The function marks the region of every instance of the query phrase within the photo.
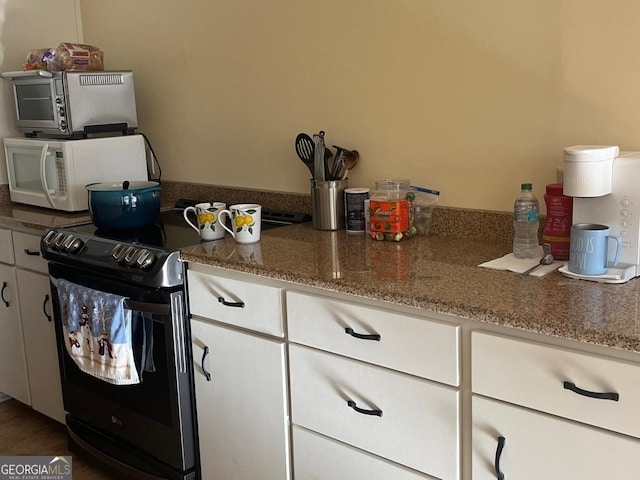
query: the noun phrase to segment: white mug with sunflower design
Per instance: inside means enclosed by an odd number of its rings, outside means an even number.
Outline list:
[[[226,207],[226,203],[218,202],[211,203],[201,203],[185,208],[183,214],[185,221],[194,229],[199,233],[201,239],[207,241],[216,240],[224,238],[225,231],[221,226],[219,215]],[[188,217],[189,212],[194,212],[197,219],[197,225],[193,223]]]
[[[228,210],[223,210],[219,213],[221,225],[232,235],[236,242],[246,244],[258,242],[260,240],[261,222],[261,205],[257,204],[236,204],[230,206]],[[228,216],[231,222],[231,230],[225,223],[222,219],[223,215]]]

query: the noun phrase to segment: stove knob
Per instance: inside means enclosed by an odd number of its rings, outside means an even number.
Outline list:
[[[54,230],[49,230],[51,231],[47,232],[43,239],[44,243],[48,246],[51,246],[53,239],[57,234],[57,233],[59,233]]]
[[[84,242],[79,238],[71,238],[71,240],[66,242],[65,243],[65,249],[71,254],[75,254],[79,253],[79,252],[84,245]]]
[[[120,262],[119,257],[121,256],[126,248],[126,247],[119,243],[113,248],[111,255],[119,264]]]
[[[113,255],[117,262],[117,263],[121,264],[125,263],[125,260],[126,256],[129,252],[129,251],[133,250],[133,247],[121,246],[122,247],[118,251],[116,255],[115,250],[117,249],[114,249],[114,255]]]
[[[69,237],[73,238],[71,234],[60,233],[53,241],[55,249],[62,251],[65,243],[69,238]]]
[[[56,250],[56,244],[59,238],[60,239],[63,235],[63,233],[61,232],[54,232],[54,234],[50,237],[49,242],[49,246],[54,250]]]
[[[127,265],[132,266],[134,265],[141,252],[138,248],[130,247],[125,255],[124,260]]]
[[[145,270],[151,267],[156,259],[155,255],[151,252],[145,249],[143,249],[138,257],[136,262],[137,266],[143,270]]]

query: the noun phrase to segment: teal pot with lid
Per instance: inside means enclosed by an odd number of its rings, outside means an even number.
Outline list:
[[[135,229],[155,224],[158,220],[160,213],[160,200],[161,188],[158,182],[148,181],[124,181],[120,183],[93,183],[86,186],[88,193],[88,205],[93,224],[99,229],[110,230]]]

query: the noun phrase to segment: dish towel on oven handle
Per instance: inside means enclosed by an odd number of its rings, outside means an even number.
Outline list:
[[[118,385],[127,385],[140,383],[140,379],[136,368],[132,343],[132,312],[124,307],[125,297],[94,290],[62,279],[52,279],[57,288],[66,348],[67,352],[82,371],[106,382]]]

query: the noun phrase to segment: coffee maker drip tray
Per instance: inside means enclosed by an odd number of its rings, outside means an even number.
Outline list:
[[[625,283],[634,278],[635,278],[638,267],[636,265],[624,264],[620,263],[614,268],[609,268],[605,274],[599,275],[584,275],[571,272],[568,268],[568,263],[559,268],[558,271],[569,278],[579,279],[603,283],[620,284]]]

